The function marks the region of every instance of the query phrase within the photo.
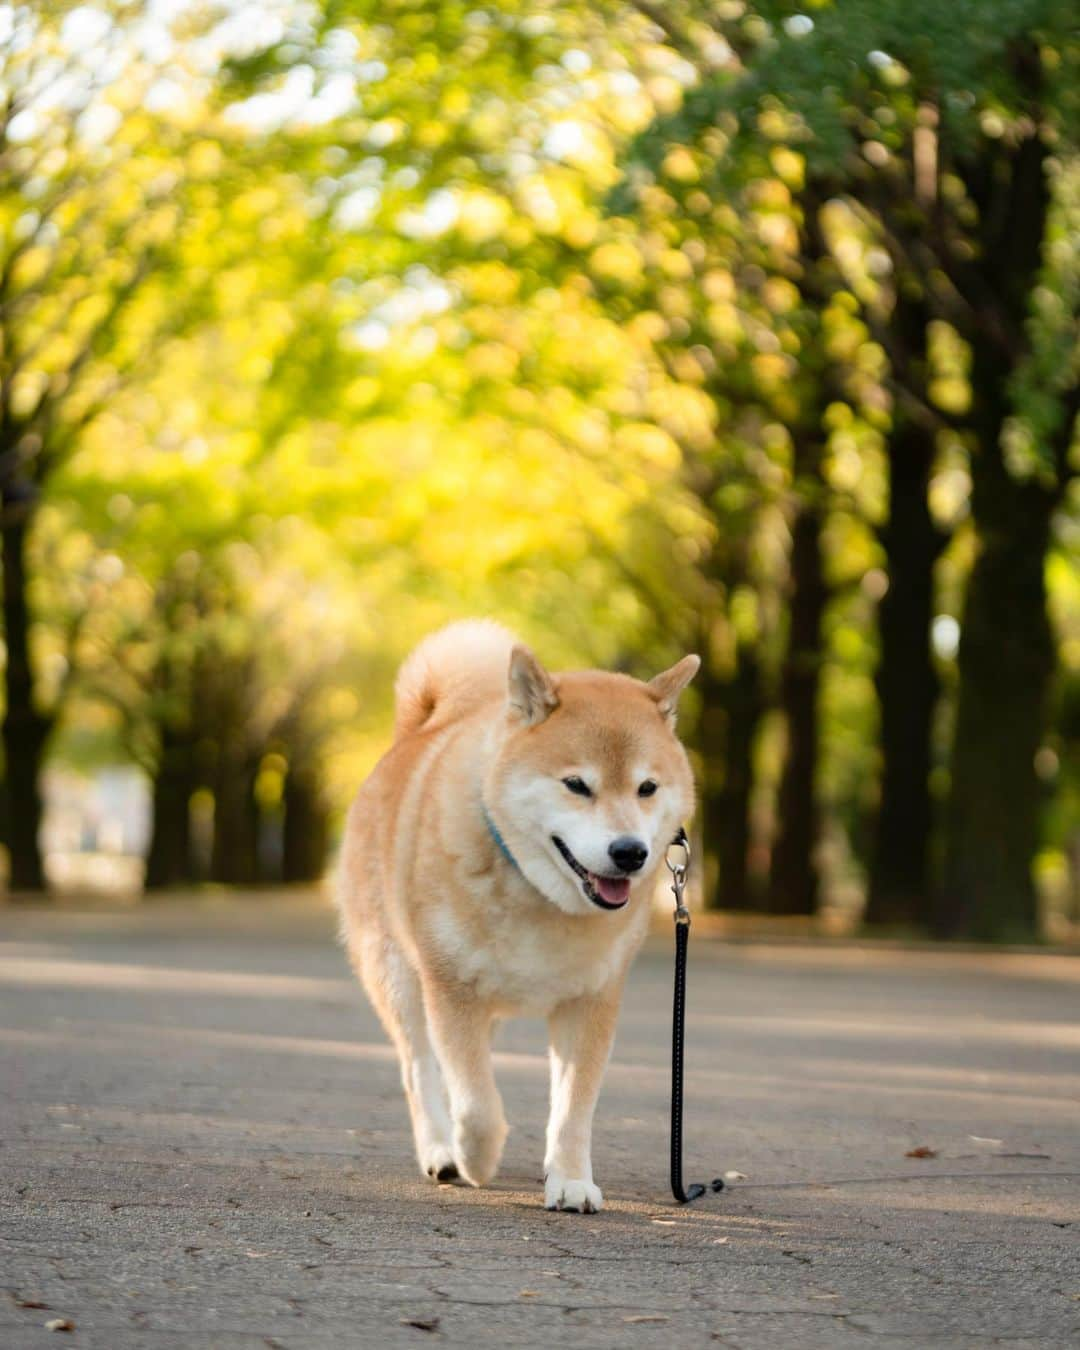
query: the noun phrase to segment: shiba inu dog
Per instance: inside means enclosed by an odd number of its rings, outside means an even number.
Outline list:
[[[650,898],[667,845],[693,806],[693,783],[687,757],[673,730],[677,699],[700,665],[691,655],[649,682],[594,670],[551,675],[507,630],[490,621],[465,621],[427,637],[404,663],[397,678],[395,739],[360,790],[348,818],[338,883],[343,936],[350,959],[399,1055],[420,1168],[436,1180],[490,1181],[497,1168],[508,1131],[490,1060],[494,1021],[511,1014],[544,1015],[550,1030],[551,1095],[545,1158],[546,1208],[596,1212],[603,1202],[591,1168],[591,1121],[613,1038],[624,979],[647,928]]]

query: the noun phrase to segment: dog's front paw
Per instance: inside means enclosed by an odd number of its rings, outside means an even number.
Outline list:
[[[457,1179],[459,1174],[449,1145],[439,1143],[427,1145],[419,1156],[421,1170],[429,1177],[439,1182],[449,1182]]]
[[[596,1213],[602,1208],[603,1200],[602,1191],[593,1183],[585,1180],[568,1178],[555,1171],[549,1171],[545,1179],[545,1208],[549,1210],[558,1210],[585,1213]]]
[[[495,1175],[509,1128],[501,1112],[472,1111],[456,1120],[454,1130],[454,1156],[458,1171],[472,1186],[482,1186]]]

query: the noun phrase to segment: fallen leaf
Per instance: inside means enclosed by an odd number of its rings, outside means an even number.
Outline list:
[[[409,1326],[427,1332],[435,1332],[439,1327],[441,1320],[437,1317],[429,1319],[423,1319],[419,1318],[411,1319],[400,1319],[400,1324]]]
[[[919,1146],[905,1153],[905,1157],[914,1158],[934,1158],[938,1156],[937,1151],[926,1146]]]
[[[32,1299],[24,1299],[12,1293],[12,1300],[15,1306],[26,1309],[45,1310],[49,1310],[49,1305],[43,1301]]]
[[[56,1318],[50,1320],[45,1323],[45,1329],[54,1332],[70,1332],[74,1330],[75,1326],[74,1322],[66,1318]]]
[[[665,1315],[646,1315],[637,1315],[623,1316],[623,1323],[638,1323],[665,1322],[670,1319]]]

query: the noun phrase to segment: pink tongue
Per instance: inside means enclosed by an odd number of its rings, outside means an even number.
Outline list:
[[[590,873],[590,881],[594,889],[605,902],[614,905],[622,905],[628,900],[630,888],[630,880],[626,878],[615,878],[601,877]]]

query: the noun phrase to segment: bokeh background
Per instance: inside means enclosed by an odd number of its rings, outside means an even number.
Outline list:
[[[1080,341],[1080,34],[1072,0],[828,0],[799,4],[720,0],[563,0],[84,4],[0,4],[0,468],[4,638],[3,835],[11,895],[311,882],[325,873],[351,792],[387,742],[394,667],[420,636],[454,617],[489,613],[515,626],[553,667],[598,664],[647,676],[691,649],[705,660],[682,719],[701,787],[702,904],[718,910],[810,917],[821,927],[1005,940],[1068,939],[1080,932]]]

